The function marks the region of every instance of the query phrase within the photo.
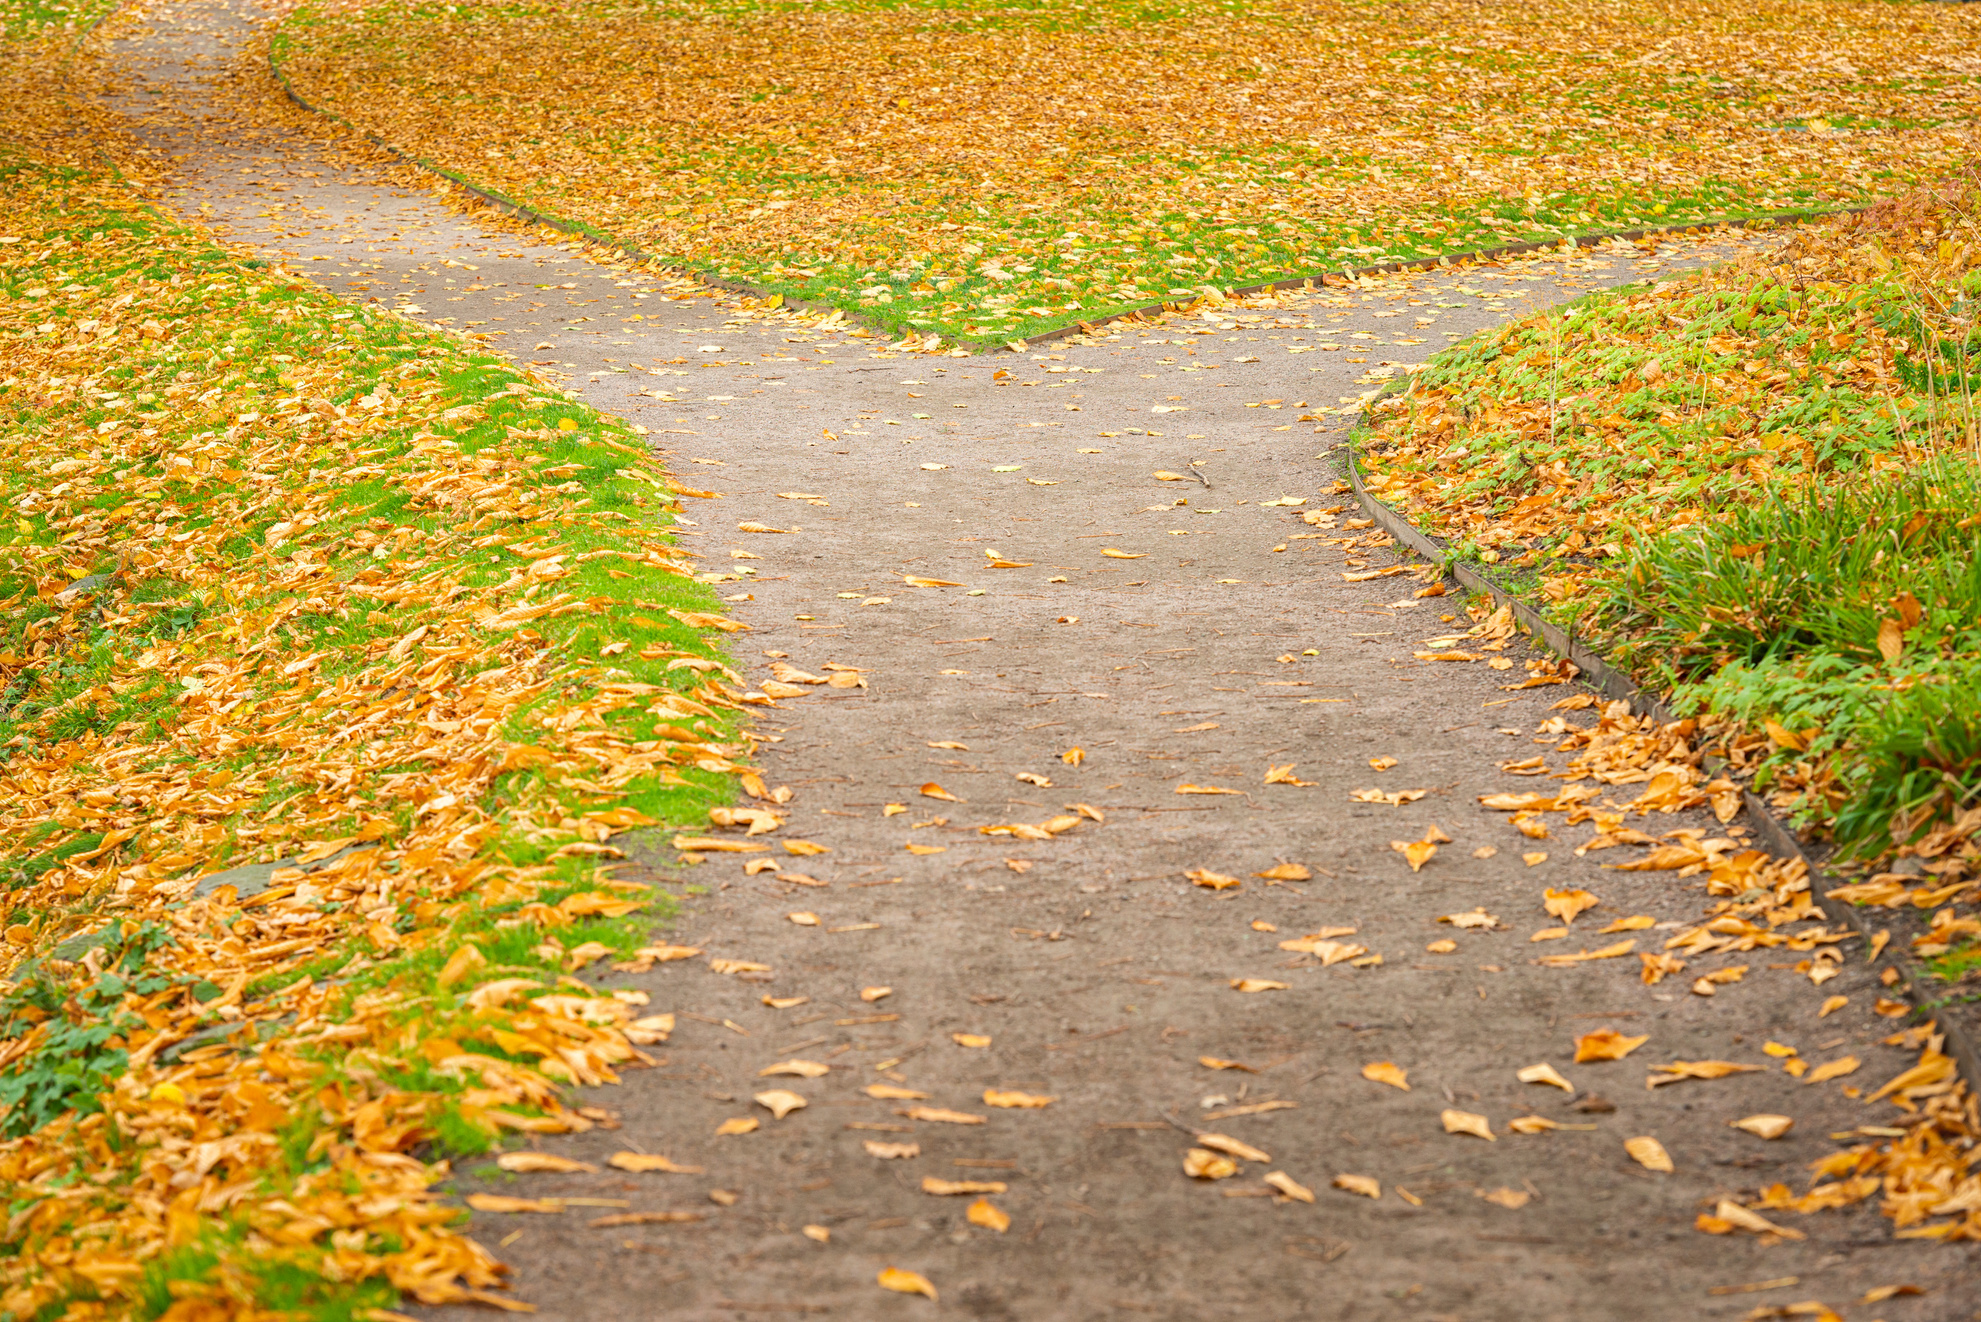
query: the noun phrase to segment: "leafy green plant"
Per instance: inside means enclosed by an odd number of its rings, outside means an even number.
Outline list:
[[[148,995],[171,988],[179,979],[144,968],[147,954],[170,941],[169,928],[155,923],[117,925],[94,959],[100,976],[77,984],[44,962],[36,966],[0,1003],[0,1042],[11,1042],[40,1031],[42,1042],[0,1073],[0,1136],[28,1134],[69,1109],[85,1115],[101,1110],[101,1095],[113,1085],[129,1055],[116,1041],[143,1022],[124,1008],[126,995]]]

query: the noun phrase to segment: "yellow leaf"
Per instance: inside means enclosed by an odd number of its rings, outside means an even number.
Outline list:
[[[595,1173],[599,1168],[586,1162],[546,1153],[521,1151],[501,1154],[496,1163],[503,1170],[528,1173],[565,1173],[574,1172]]]
[[[703,1167],[678,1165],[664,1156],[623,1151],[614,1154],[608,1161],[608,1165],[616,1169],[636,1173],[661,1172],[659,1173],[703,1174]]]
[[[1760,1113],[1728,1123],[1732,1126],[1767,1140],[1777,1139],[1787,1133],[1794,1123],[1791,1117],[1776,1114]]]
[[[1659,1073],[1647,1078],[1647,1089],[1689,1078],[1704,1079],[1717,1079],[1738,1073],[1762,1071],[1763,1066],[1715,1060],[1693,1061],[1677,1060],[1668,1065],[1651,1067]]]
[[[1275,980],[1251,978],[1240,978],[1229,981],[1231,988],[1243,993],[1254,993],[1289,989],[1289,984]]]
[[[1661,1143],[1654,1137],[1643,1136],[1627,1140],[1625,1144],[1626,1151],[1631,1158],[1647,1169],[1670,1174],[1675,1168],[1669,1155]]]
[[[882,1288],[897,1292],[920,1294],[934,1300],[938,1299],[937,1290],[928,1279],[919,1273],[889,1266],[878,1273],[877,1282]]]
[[[1388,1061],[1380,1061],[1365,1065],[1361,1072],[1363,1077],[1368,1080],[1389,1085],[1404,1091],[1411,1091],[1410,1086],[1407,1081],[1407,1071]]]
[[[1529,1192],[1502,1187],[1489,1192],[1479,1192],[1477,1196],[1486,1201],[1511,1210],[1517,1210],[1525,1206],[1532,1196]]]
[[[896,1112],[911,1119],[937,1123],[946,1123],[972,1125],[985,1124],[985,1117],[942,1108],[918,1106]]]
[[[1803,1082],[1810,1084],[1821,1082],[1853,1073],[1860,1067],[1860,1061],[1852,1054],[1820,1065],[1810,1070]]]
[[[806,840],[796,839],[782,841],[783,845],[788,854],[796,856],[811,856],[820,855],[830,851],[828,847]]]
[[[1010,1216],[984,1198],[980,1198],[966,1210],[966,1218],[970,1224],[991,1229],[1001,1234],[1007,1230],[1012,1222]]]
[[[991,1045],[993,1039],[989,1036],[957,1032],[951,1034],[952,1039],[957,1045],[967,1048],[986,1048]]]
[[[1214,1133],[1202,1133],[1197,1136],[1197,1142],[1203,1147],[1243,1160],[1265,1163],[1271,1160],[1270,1155],[1240,1140],[1226,1135]]]
[[[945,801],[961,803],[965,801],[952,794],[935,782],[928,782],[921,786],[919,792],[923,796]]]
[[[1440,1113],[1445,1132],[1469,1134],[1491,1141],[1497,1141],[1485,1116],[1448,1108]]]
[[[988,1089],[983,1094],[983,1102],[989,1106],[1008,1109],[1039,1109],[1051,1105],[1058,1098],[1051,1096],[1031,1094],[1019,1091],[1007,1091]]]
[[[1877,645],[1881,655],[1888,665],[1896,665],[1901,658],[1905,648],[1904,627],[1898,619],[1886,618],[1880,621],[1877,636]]]
[[[1263,871],[1255,873],[1255,877],[1266,879],[1270,881],[1309,881],[1312,875],[1306,866],[1295,863],[1282,863]]]
[[[1074,747],[1061,754],[1061,761],[1067,765],[1078,766],[1084,762],[1086,754],[1082,748]]]
[[[874,1157],[884,1160],[911,1159],[919,1156],[921,1151],[919,1143],[911,1142],[885,1142],[873,1140],[863,1140],[863,1149]]]
[[[1007,1183],[1000,1181],[951,1181],[925,1176],[920,1187],[924,1193],[940,1196],[949,1196],[975,1194],[1002,1193],[1007,1190]]]
[[[1423,865],[1436,855],[1438,848],[1437,844],[1422,840],[1409,842],[1393,841],[1392,848],[1403,853],[1413,873],[1420,871]]]
[[[1381,1185],[1375,1178],[1354,1174],[1338,1174],[1331,1182],[1333,1187],[1355,1194],[1375,1199],[1381,1198]]]
[[[745,1134],[756,1131],[760,1126],[760,1122],[754,1117],[728,1118],[716,1130],[716,1136],[731,1136]]]
[[[806,912],[795,912],[786,914],[787,920],[796,925],[807,926],[819,926],[821,921],[816,913]]]
[[[477,1211],[503,1213],[562,1213],[565,1209],[564,1202],[556,1199],[533,1199],[485,1193],[468,1194],[465,1200],[469,1207]]]
[[[804,1108],[807,1104],[806,1099],[796,1093],[782,1089],[773,1089],[754,1095],[754,1100],[772,1112],[775,1118],[780,1120],[792,1111]]]
[[[809,1078],[815,1078],[827,1074],[831,1068],[823,1063],[800,1059],[792,1059],[768,1066],[758,1071],[758,1077],[765,1077],[785,1075]]]
[[[825,1225],[809,1224],[801,1228],[801,1233],[806,1237],[820,1243],[830,1243],[831,1231]]]
[[[1544,910],[1567,924],[1572,924],[1576,916],[1599,903],[1598,898],[1584,889],[1560,889],[1550,888],[1544,892]]]
[[[1312,1204],[1315,1200],[1315,1195],[1312,1189],[1300,1184],[1283,1171],[1274,1171],[1264,1176],[1264,1182],[1276,1189],[1286,1198]]]
[[[1239,878],[1201,868],[1193,868],[1183,874],[1196,885],[1218,891],[1240,887],[1242,883]]]
[[[1186,1153],[1183,1164],[1184,1173],[1193,1178],[1208,1180],[1224,1179],[1236,1174],[1239,1169],[1238,1164],[1227,1157],[1204,1148],[1192,1148]]]
[[[870,1097],[882,1100],[925,1100],[929,1097],[928,1093],[886,1084],[877,1083],[865,1086],[862,1091]]]
[[[1516,1076],[1521,1082],[1554,1086],[1572,1094],[1576,1091],[1575,1087],[1551,1065],[1546,1063],[1540,1063],[1519,1070]]]
[[[1102,556],[1112,558],[1129,559],[1144,558],[1147,553],[1130,553],[1114,548],[1106,548],[1101,551]]]
[[[961,583],[918,576],[904,576],[904,583],[909,586],[932,588],[936,587],[963,586]]]
[[[1515,1118],[1508,1122],[1509,1129],[1520,1134],[1536,1134],[1561,1128],[1558,1123],[1536,1115],[1529,1115]]]
[[[1174,792],[1180,795],[1228,795],[1243,794],[1242,790],[1211,786],[1202,786],[1186,783],[1177,786]]]
[[[1602,1028],[1575,1038],[1576,1049],[1574,1063],[1621,1059],[1648,1040],[1648,1034],[1634,1037],[1626,1036],[1611,1028]]]

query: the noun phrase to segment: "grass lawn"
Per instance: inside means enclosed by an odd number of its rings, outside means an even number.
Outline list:
[[[1370,490],[1467,559],[1496,566],[1707,729],[1752,785],[1840,848],[1839,862],[1870,874],[1844,897],[1919,913],[1912,949],[1970,992],[1977,981],[1975,895],[1981,891],[1981,585],[1981,446],[1973,405],[1981,343],[1973,311],[1981,283],[1976,181],[1960,175],[1851,219],[1795,231],[1780,250],[1659,285],[1598,294],[1440,354],[1379,409],[1366,443]]]
[[[60,96],[73,36],[22,21],[3,50],[14,96],[0,118],[0,490],[0,1126],[0,1173],[9,1221],[0,1248],[0,1315],[153,1316],[211,1295],[300,1316],[350,1318],[400,1297],[459,1302],[500,1283],[492,1258],[448,1228],[459,1212],[429,1200],[433,1156],[485,1150],[516,1130],[552,1132],[590,1124],[561,1101],[564,1084],[600,1082],[666,1029],[572,976],[604,960],[647,962],[653,891],[603,872],[616,832],[657,822],[693,826],[754,779],[723,661],[720,604],[672,540],[672,485],[628,428],[455,338],[360,309],[161,217],[66,131],[92,127],[90,107]],[[324,863],[222,885],[200,878],[247,862]]]
[[[459,177],[691,267],[854,310],[893,328],[997,341],[1199,291],[1567,233],[1851,204],[1898,192],[1954,159],[1977,106],[1981,19],[1962,6],[1809,0],[1629,7],[1544,2],[1500,10],[1425,0],[1383,6],[1327,0],[1279,3],[649,3],[580,0],[570,3],[388,3],[299,9],[273,38],[276,63],[308,101]]]

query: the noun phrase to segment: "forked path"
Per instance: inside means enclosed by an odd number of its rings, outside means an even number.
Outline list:
[[[606,979],[679,1016],[659,1063],[586,1100],[619,1113],[619,1127],[540,1141],[599,1172],[513,1177],[471,1161],[460,1190],[608,1200],[702,1219],[595,1228],[596,1207],[549,1215],[478,1214],[473,1233],[514,1265],[516,1292],[548,1317],[582,1319],[820,1314],[851,1318],[1734,1318],[1761,1304],[1852,1300],[1881,1284],[1927,1289],[1849,1317],[1968,1317],[1974,1250],[1896,1243],[1872,1204],[1796,1220],[1802,1242],[1698,1234],[1697,1213],[1779,1179],[1800,1190],[1835,1133],[1884,1118],[1840,1090],[1902,1069],[1860,956],[1822,990],[1756,951],[1748,978],[1697,997],[1682,978],[1642,985],[1635,956],[1545,968],[1534,955],[1608,945],[1594,929],[1629,914],[1689,923],[1706,902],[1700,879],[1608,871],[1572,852],[1592,826],[1531,842],[1477,798],[1547,784],[1496,769],[1553,749],[1536,731],[1568,688],[1501,689],[1525,672],[1413,656],[1470,622],[1407,576],[1347,581],[1352,506],[1328,530],[1300,517],[1338,505],[1339,454],[1302,414],[1362,393],[1364,374],[1547,300],[1713,255],[1702,247],[1467,270],[1241,308],[1099,343],[985,357],[908,355],[586,262],[568,250],[462,218],[342,151],[235,60],[256,15],[188,2],[124,17],[110,35],[132,80],[131,110],[172,165],[170,202],[348,296],[491,336],[490,345],[568,376],[590,402],[647,426],[682,482],[721,494],[691,503],[688,541],[736,597],[737,669],[759,687],[777,660],[814,675],[854,666],[865,687],[816,687],[760,714],[765,777],[795,791],[779,833],[826,849],[750,876],[735,854],[679,869],[665,838],[648,840],[642,864],[684,900],[672,938],[708,954]],[[1707,1058],[1766,1065],[1770,1038],[1821,1061],[1853,1052],[1867,1062],[1857,1078],[1805,1086],[1777,1069],[1647,1091],[1643,1064]],[[1271,1155],[1215,1182],[1184,1175],[1191,1130],[1221,1133]],[[1589,889],[1602,903],[1554,945],[1533,945],[1545,887]],[[1629,1061],[1573,1065],[1571,1039],[1604,1026],[1650,1039]],[[965,1218],[977,1196],[924,1193],[923,1180],[994,1183],[1006,1230]],[[1281,942],[1324,930],[1383,959],[1375,966],[1282,949]],[[1078,803],[1098,811],[1048,840],[980,833],[984,825],[1042,823]],[[1416,874],[1391,847],[1435,825],[1453,839]],[[626,1149],[665,1156],[695,1173],[628,1175],[605,1162]],[[1761,1111],[1795,1117],[1789,1136],[1767,1143],[1728,1123]],[[877,1289],[889,1266],[924,1273],[940,1301]],[[1676,1169],[1654,1174],[1625,1153],[1637,1136],[1660,1139]],[[1495,1140],[1445,1132],[1446,1108],[1486,1116]],[[1551,1062],[1577,1093],[1519,1082],[1517,1069]],[[986,1105],[987,1088],[1054,1098],[1036,1110]],[[775,1087],[808,1102],[778,1120],[752,1098]],[[1482,907],[1503,926],[1458,930],[1437,918]],[[1401,807],[1350,799],[1369,788],[1428,792]],[[762,1073],[794,1058],[831,1067],[818,1078]],[[1363,1077],[1385,1060],[1407,1071],[1408,1091]],[[1271,1171],[1314,1191],[1314,1202],[1275,1197]],[[1254,874],[1301,863],[1312,880],[1274,885]],[[1653,832],[1717,824],[1685,814],[1640,823]],[[1216,891],[1185,879],[1200,867],[1243,880]],[[1376,1180],[1379,1199],[1331,1186],[1338,1174]],[[1533,1113],[1563,1128],[1521,1135],[1507,1121]],[[762,964],[768,973],[719,974],[712,959]],[[868,1096],[877,1083],[927,1097]]]

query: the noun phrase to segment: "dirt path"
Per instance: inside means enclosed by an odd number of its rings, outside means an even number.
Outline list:
[[[474,1161],[459,1188],[703,1214],[693,1222],[593,1228],[597,1209],[477,1217],[474,1233],[515,1264],[517,1292],[550,1318],[965,1315],[986,1318],[1724,1318],[1819,1297],[1838,1309],[1880,1284],[1927,1288],[1849,1318],[1949,1319],[1972,1314],[1975,1250],[1893,1242],[1873,1203],[1794,1221],[1802,1242],[1698,1234],[1695,1215],[1779,1179],[1800,1190],[1834,1133],[1886,1118],[1841,1091],[1902,1069],[1860,957],[1821,990],[1757,951],[1752,975],[1709,998],[1639,981],[1635,956],[1556,968],[1532,956],[1604,945],[1595,928],[1634,913],[1671,928],[1701,913],[1702,880],[1604,870],[1571,839],[1527,841],[1477,796],[1544,785],[1496,769],[1553,748],[1533,734],[1568,688],[1501,691],[1525,672],[1415,659],[1458,606],[1405,576],[1346,582],[1345,530],[1304,525],[1302,512],[1337,506],[1338,457],[1304,414],[1368,390],[1363,374],[1545,301],[1712,255],[1702,247],[1636,263],[1631,252],[1418,278],[1023,356],[908,356],[589,263],[561,248],[464,219],[321,140],[260,80],[227,73],[259,13],[191,2],[154,6],[111,30],[148,133],[173,164],[169,204],[359,300],[469,330],[649,429],[680,479],[722,496],[691,503],[689,541],[738,599],[738,669],[760,686],[775,659],[812,673],[857,666],[864,688],[818,688],[762,713],[765,777],[796,792],[781,832],[827,850],[751,876],[732,854],[679,870],[664,837],[648,840],[641,866],[685,899],[672,939],[770,970],[723,976],[699,958],[608,978],[680,1017],[661,1064],[587,1100],[618,1112],[619,1126],[541,1142],[542,1150],[597,1163],[624,1149],[664,1155],[696,1173],[511,1175]],[[1762,1064],[1771,1038],[1821,1062],[1853,1052],[1867,1063],[1854,1078],[1806,1086],[1776,1070],[1647,1091],[1639,1065],[1703,1058]],[[1185,1178],[1186,1129],[1219,1131],[1271,1154],[1224,1181]],[[1544,888],[1581,886],[1603,900],[1563,942],[1535,948]],[[925,1194],[923,1179],[999,1182],[1006,1232],[968,1223],[969,1197]],[[1574,1066],[1571,1039],[1602,1026],[1651,1037],[1630,1061]],[[1371,968],[1283,950],[1280,942],[1325,929],[1383,959]],[[1077,803],[1100,816],[1046,841],[980,834],[982,825],[1043,822]],[[1435,824],[1453,839],[1417,874],[1390,848]],[[1728,1126],[1756,1111],[1794,1116],[1791,1136],[1770,1144]],[[889,1266],[925,1273],[940,1303],[875,1288]],[[1657,1136],[1677,1169],[1656,1175],[1625,1155],[1625,1139]],[[1495,1141],[1444,1132],[1447,1107],[1487,1116]],[[1277,1170],[1315,1191],[1316,1202],[1276,1200],[1260,1177]],[[1052,1096],[1043,1110],[987,1107],[986,1088]],[[1547,1061],[1579,1092],[1521,1084],[1514,1071]],[[751,1097],[774,1086],[809,1103],[779,1121]],[[1436,919],[1483,906],[1504,928],[1458,930]],[[1369,786],[1428,793],[1404,806],[1350,801]],[[794,1057],[831,1066],[821,1078],[759,1075]],[[1408,1070],[1408,1092],[1362,1077],[1379,1060]],[[1380,1181],[1376,1201],[1329,1186],[1342,1173]],[[1696,813],[1642,823],[1648,831],[1719,827]],[[1522,1136],[1506,1122],[1533,1112],[1566,1127]],[[1274,885],[1254,874],[1291,861],[1312,880]],[[925,1104],[977,1118],[967,1125],[902,1114]],[[1220,891],[1185,880],[1198,867],[1243,880]],[[876,1083],[927,1094],[927,1101],[868,1097]],[[919,1156],[879,1159],[869,1144],[917,1144]],[[718,1138],[722,1122],[747,1116],[757,1131]],[[1289,762],[1302,785],[1262,782]],[[1246,994],[1238,978],[1288,984]]]

